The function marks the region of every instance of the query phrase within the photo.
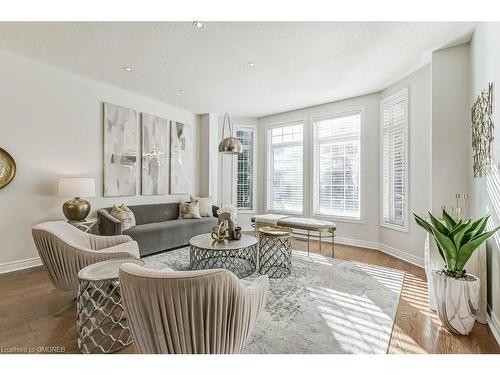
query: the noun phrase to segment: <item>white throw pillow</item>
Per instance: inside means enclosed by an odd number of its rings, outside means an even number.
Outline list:
[[[198,201],[199,207],[199,212],[201,217],[209,217],[213,216],[212,207],[213,204],[213,200],[211,196],[207,197],[196,197],[190,196],[191,203],[192,202]]]
[[[126,230],[136,225],[135,217],[133,213],[128,207],[123,204],[122,205],[118,207],[115,204],[110,212],[110,215],[114,217],[120,221],[121,223],[122,231]]]
[[[197,201],[193,202],[180,202],[179,205],[179,215],[178,219],[201,219],[199,208],[199,205]]]

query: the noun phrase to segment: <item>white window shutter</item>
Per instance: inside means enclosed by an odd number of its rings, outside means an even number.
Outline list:
[[[268,128],[268,151],[267,155],[268,171],[268,210],[271,211],[287,213],[302,214],[303,206],[303,122],[294,122]]]
[[[405,89],[390,97],[383,101],[381,106],[382,132],[382,206],[381,218],[383,225],[395,226],[403,228],[406,228],[408,224],[408,205],[407,182],[408,178],[407,155],[407,133],[408,124],[407,113],[408,101],[407,90]]]
[[[351,113],[343,115],[317,118],[313,120],[313,214],[317,216],[327,216],[359,220],[361,216],[360,181],[361,111],[356,111]]]
[[[242,153],[238,155],[236,169],[236,205],[238,210],[253,210],[254,193],[253,189],[254,183],[254,131],[252,128],[236,127],[236,138],[242,143]]]

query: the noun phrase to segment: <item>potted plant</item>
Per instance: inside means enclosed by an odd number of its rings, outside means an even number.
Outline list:
[[[470,219],[464,222],[462,219],[457,222],[443,209],[441,221],[430,214],[430,223],[414,213],[416,223],[428,232],[435,240],[439,252],[445,263],[445,269],[432,270],[432,284],[434,288],[436,304],[439,317],[443,325],[452,333],[464,335],[468,335],[473,327],[479,307],[479,300],[480,280],[475,276],[467,273],[464,267],[476,249],[496,232],[500,227],[484,232],[490,215],[487,215],[474,222]]]

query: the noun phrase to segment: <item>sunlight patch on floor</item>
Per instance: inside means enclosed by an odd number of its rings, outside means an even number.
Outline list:
[[[344,350],[356,352],[385,352],[388,338],[391,334],[393,318],[382,307],[377,305],[367,295],[356,295],[324,287],[310,287],[306,289],[318,304],[318,310],[327,325],[331,330],[332,335],[342,344]],[[404,277],[404,272],[379,267],[356,263],[356,268],[365,275],[370,276],[380,287],[393,293],[400,293]],[[380,322],[390,323],[384,326]]]

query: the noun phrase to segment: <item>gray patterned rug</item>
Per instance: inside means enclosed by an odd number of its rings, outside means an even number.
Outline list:
[[[359,263],[328,258],[317,255],[308,256],[305,252],[294,251],[292,261],[292,271],[289,277],[282,279],[270,279],[270,291],[266,307],[259,319],[244,349],[244,353],[256,354],[261,353],[386,353],[399,301],[404,275],[402,271]],[[144,258],[146,266],[155,269],[160,269],[167,266],[176,270],[189,270],[189,248],[183,248]],[[259,275],[255,274],[247,279],[253,279]]]

